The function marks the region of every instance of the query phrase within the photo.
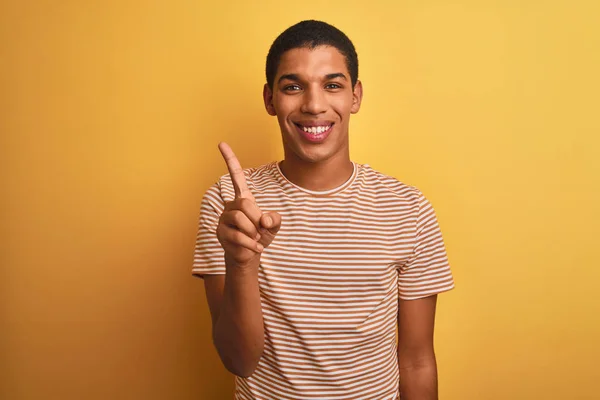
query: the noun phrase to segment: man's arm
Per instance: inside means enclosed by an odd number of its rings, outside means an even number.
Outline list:
[[[400,375],[400,391],[402,400],[438,400],[437,369],[433,343],[434,324],[437,296],[433,295],[428,297],[416,300],[399,300],[398,321],[398,359]]]
[[[208,304],[211,313],[213,330],[213,342],[224,365],[230,372],[238,376],[247,377],[251,375],[255,369],[262,354],[264,343],[264,334],[263,319],[258,284],[258,266],[244,270],[228,269],[227,275],[208,275],[204,277],[204,282]]]
[[[281,225],[281,216],[276,212],[263,213],[259,208],[246,182],[245,175],[237,158],[228,145],[221,143],[219,147],[229,170],[235,194],[234,200],[226,203],[216,229],[216,236],[224,251],[226,276],[205,276],[205,288],[212,319],[213,333],[213,341],[223,363],[228,370],[237,376],[248,377],[253,373],[262,355],[264,344],[264,328],[258,278],[258,273],[261,255],[264,249],[270,245]]]

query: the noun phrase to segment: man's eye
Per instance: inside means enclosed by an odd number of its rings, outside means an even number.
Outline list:
[[[331,83],[326,85],[326,89],[340,89],[341,87],[342,86],[336,83]]]
[[[301,90],[300,86],[298,85],[289,85],[284,88],[285,91],[294,91]]]

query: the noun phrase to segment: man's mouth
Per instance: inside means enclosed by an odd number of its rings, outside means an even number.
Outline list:
[[[334,123],[330,122],[315,122],[312,121],[307,123],[294,123],[298,131],[303,138],[309,142],[314,143],[320,143],[324,141],[328,137],[332,130]]]
[[[319,134],[327,133],[332,128],[333,124],[334,123],[329,123],[321,125],[306,125],[298,123],[295,123],[296,126],[304,131],[304,132],[309,133],[314,135]]]

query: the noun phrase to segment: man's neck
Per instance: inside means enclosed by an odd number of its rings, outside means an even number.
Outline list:
[[[280,164],[281,171],[289,181],[302,188],[313,191],[325,191],[333,189],[340,186],[350,179],[354,171],[354,165],[350,160],[348,154],[341,154],[320,162],[312,163],[301,160],[293,156],[286,156],[285,160]]]

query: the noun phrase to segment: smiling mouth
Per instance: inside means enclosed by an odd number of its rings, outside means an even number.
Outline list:
[[[320,135],[326,133],[328,133],[331,129],[335,123],[331,123],[323,125],[305,126],[301,124],[297,123],[294,124],[300,129],[307,133],[315,135]]]

